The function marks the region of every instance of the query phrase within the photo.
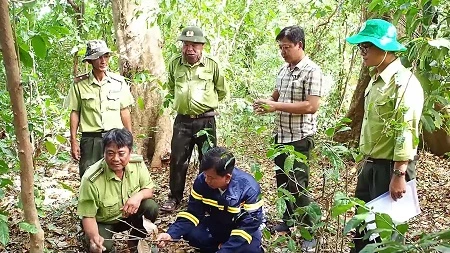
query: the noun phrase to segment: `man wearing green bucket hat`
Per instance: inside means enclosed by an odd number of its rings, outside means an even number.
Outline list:
[[[216,144],[216,125],[215,118],[218,102],[224,99],[228,95],[228,90],[223,73],[220,68],[218,62],[209,56],[203,54],[204,45],[207,41],[200,28],[193,26],[188,26],[182,30],[181,34],[177,39],[183,43],[181,54],[175,57],[170,63],[168,67],[168,80],[167,85],[169,89],[169,93],[173,95],[174,109],[177,113],[174,123],[171,145],[170,176],[169,181],[170,191],[168,200],[161,206],[161,210],[169,212],[174,211],[182,199],[189,162],[194,146],[197,145],[200,161],[202,158],[202,153]]]
[[[65,104],[70,111],[70,132],[71,154],[74,160],[79,161],[79,173],[81,178],[88,167],[98,161],[103,157],[103,151],[102,136],[109,130],[113,128],[126,128],[131,132],[131,118],[129,109],[134,102],[130,89],[124,78],[120,75],[107,71],[110,57],[111,51],[103,40],[92,40],[87,42],[87,47],[85,56],[82,61],[87,62],[92,65],[92,71],[81,75],[74,78],[74,82],[71,86]],[[77,139],[77,134],[78,128],[81,132],[81,139],[79,145]]]
[[[395,26],[385,20],[377,19],[370,19],[364,23],[358,34],[347,38],[347,42],[358,46],[365,65],[369,67],[374,67],[374,73],[366,90],[364,104],[365,109],[360,138],[360,151],[366,156],[363,165],[359,172],[355,196],[363,201],[368,202],[388,191],[393,200],[401,199],[406,191],[406,182],[415,178],[416,174],[416,159],[419,131],[419,121],[421,117],[424,99],[423,90],[418,80],[410,70],[404,67],[395,53],[405,51],[407,49],[397,41],[397,32]],[[370,242],[361,238],[365,235],[357,230],[354,240],[355,248],[351,250],[358,253]]]

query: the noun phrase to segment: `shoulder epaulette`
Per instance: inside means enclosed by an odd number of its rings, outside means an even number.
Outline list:
[[[216,63],[217,64],[219,64],[219,62],[215,57],[208,55],[203,56],[206,57],[204,58],[212,61]]]
[[[131,154],[129,162],[134,163],[139,163],[144,161],[143,156],[141,155],[135,154]]]
[[[119,74],[114,73],[110,72],[109,71],[107,75],[112,79],[119,82],[123,82],[125,79],[124,77]]]
[[[85,80],[89,78],[89,73],[86,73],[75,77],[74,79],[74,83],[77,83],[83,80]]]
[[[171,64],[173,64],[174,61],[179,61],[177,62],[181,63],[181,59],[182,55],[180,53],[179,55],[175,55],[177,56],[171,58],[169,62]]]
[[[104,170],[103,166],[100,166],[93,174],[89,176],[89,180],[92,182],[94,182],[98,177],[99,176],[102,174]]]

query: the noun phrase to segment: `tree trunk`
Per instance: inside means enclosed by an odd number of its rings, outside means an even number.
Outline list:
[[[164,77],[165,67],[161,47],[162,42],[160,29],[156,24],[156,20],[159,9],[157,0],[136,1],[128,0],[117,0],[112,2],[114,24],[116,33],[121,73],[132,82],[137,77],[146,76],[145,80],[138,83],[132,83],[131,86],[132,93],[137,102],[132,111],[133,134],[136,140],[137,152],[151,160],[151,167],[158,168],[162,166],[162,160],[166,160],[170,154],[170,142],[172,135],[172,126],[171,119],[165,111],[160,114],[163,100],[159,83],[164,82]]]
[[[14,117],[13,121],[18,148],[18,153],[21,172],[20,174],[21,184],[21,198],[23,203],[24,217],[27,223],[35,225],[38,231],[36,234],[30,234],[30,253],[42,253],[44,244],[44,233],[40,226],[34,196],[34,179],[33,175],[34,171],[32,156],[32,147],[30,141],[30,134],[28,126],[27,114],[23,96],[23,89],[21,85],[18,61],[9,17],[8,0],[0,0],[0,44],[1,44],[7,80],[7,86],[11,101]]]

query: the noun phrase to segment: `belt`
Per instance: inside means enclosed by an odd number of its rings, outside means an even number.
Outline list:
[[[366,162],[377,164],[389,164],[394,162],[393,160],[383,159],[379,159],[368,157],[367,159],[366,157]]]
[[[209,111],[208,111],[204,113],[196,115],[188,115],[178,114],[178,116],[180,116],[184,118],[196,119],[200,118],[213,117],[219,114],[213,110]]]
[[[106,133],[107,132],[82,132],[82,137],[92,137],[103,138]]]

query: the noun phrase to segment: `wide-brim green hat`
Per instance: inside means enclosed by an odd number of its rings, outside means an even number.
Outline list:
[[[179,41],[187,41],[197,43],[203,43],[203,44],[207,42],[205,37],[204,36],[202,30],[199,28],[194,26],[190,26],[183,29],[181,34],[178,38]]]
[[[394,25],[384,20],[380,19],[368,19],[362,26],[358,34],[346,38],[346,41],[352,44],[358,44],[366,42],[370,42],[382,50],[392,52],[405,51],[407,47],[405,47],[397,41],[397,31]]]
[[[102,56],[103,55],[108,53],[112,53],[112,52],[108,47],[105,41],[101,40],[90,40],[92,41],[88,41],[85,56],[82,61],[83,63],[87,60],[95,60]]]

